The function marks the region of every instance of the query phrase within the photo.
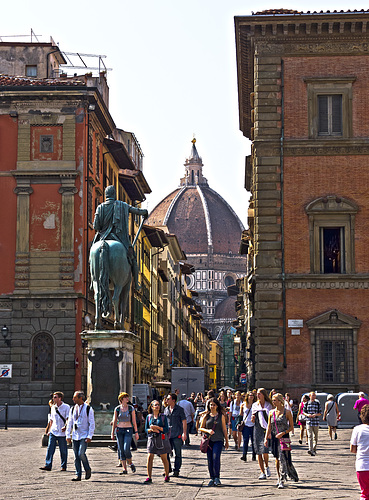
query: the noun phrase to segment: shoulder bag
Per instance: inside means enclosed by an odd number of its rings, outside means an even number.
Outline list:
[[[203,434],[200,444],[200,451],[203,453],[207,453],[207,452],[209,445],[211,435],[209,434]],[[218,414],[214,422],[212,429],[214,432],[217,423],[219,414]]]

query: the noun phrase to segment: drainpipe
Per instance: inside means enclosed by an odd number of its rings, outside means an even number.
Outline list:
[[[287,368],[286,355],[286,295],[285,272],[285,263],[284,240],[284,62],[282,58],[281,63],[281,127],[280,150],[280,157],[281,175],[280,179],[281,191],[281,248],[282,254],[281,258],[282,278],[282,307],[283,335],[283,367]]]

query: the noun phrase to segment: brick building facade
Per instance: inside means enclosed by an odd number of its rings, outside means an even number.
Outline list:
[[[304,13],[282,10],[261,12],[251,16],[235,18],[239,97],[240,129],[252,142],[252,155],[246,159],[246,187],[251,193],[249,213],[248,252],[250,274],[243,284],[244,329],[247,342],[247,366],[249,385],[287,390],[296,395],[313,387],[319,391],[340,392],[369,388],[365,373],[369,360],[369,267],[366,252],[369,231],[368,204],[368,175],[366,167],[369,152],[368,87],[369,62],[368,55],[369,36],[367,31],[369,14],[364,12]]]

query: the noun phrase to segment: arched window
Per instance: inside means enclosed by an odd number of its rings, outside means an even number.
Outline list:
[[[50,334],[43,332],[38,334],[33,338],[32,349],[32,380],[50,381],[53,380],[53,359],[54,351],[53,340]]]

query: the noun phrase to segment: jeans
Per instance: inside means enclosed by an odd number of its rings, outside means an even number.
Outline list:
[[[53,455],[55,453],[57,441],[59,446],[61,461],[61,468],[67,468],[67,454],[68,454],[66,438],[64,435],[59,437],[54,435],[50,432],[49,438],[46,457],[45,466],[51,468],[52,468]]]
[[[309,451],[313,451],[315,452],[317,447],[318,437],[319,426],[312,426],[308,424],[307,423],[306,430],[307,428],[308,440],[308,445]]]
[[[190,434],[192,430],[193,422],[191,421],[192,422],[187,422],[187,437],[185,443],[188,447],[190,444]]]
[[[85,471],[90,471],[90,466],[86,455],[87,443],[85,439],[79,440],[73,440],[73,447],[75,458],[75,462],[76,476],[81,477],[82,473],[81,462]]]
[[[174,450],[175,457],[174,464],[174,470],[179,472],[182,464],[182,447],[183,443],[182,438],[174,437],[176,438],[170,438],[170,442],[172,450]],[[170,465],[170,458],[168,454],[168,459]]]
[[[209,446],[207,452],[208,466],[209,474],[211,479],[220,478],[220,459],[223,446],[223,441],[219,441],[211,442],[210,440]]]
[[[254,426],[249,427],[245,425],[242,431],[243,439],[243,454],[247,456],[249,439],[251,439],[252,448],[252,452],[254,456],[256,453],[255,453],[253,437]]]
[[[126,428],[116,427],[116,434],[118,446],[118,459],[123,460],[130,459],[132,456],[130,448],[133,435],[133,427]]]

